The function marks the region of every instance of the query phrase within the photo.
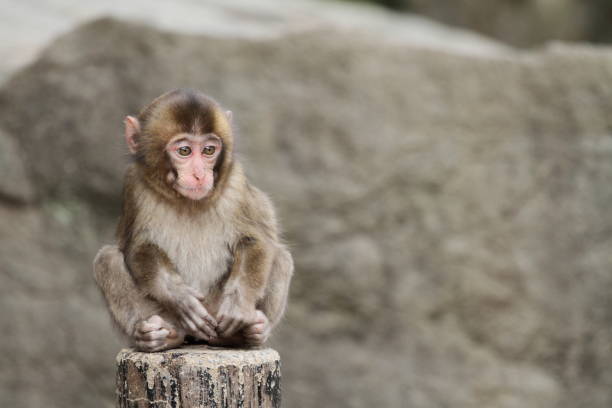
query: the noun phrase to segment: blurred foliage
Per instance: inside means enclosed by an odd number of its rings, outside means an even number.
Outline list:
[[[352,1],[374,3],[393,10],[417,13],[450,25],[471,29],[513,45],[521,47],[536,46],[551,40],[572,41],[584,41],[598,43],[612,43],[612,1],[608,0],[430,0],[345,0]]]

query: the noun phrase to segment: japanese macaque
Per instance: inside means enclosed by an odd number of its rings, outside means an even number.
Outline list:
[[[188,90],[175,90],[158,97],[136,117],[127,116],[125,120],[125,139],[134,160],[125,175],[123,210],[117,230],[117,244],[103,247],[94,260],[94,275],[115,323],[137,349],[150,352],[177,347],[187,341],[199,341],[218,346],[255,346],[264,343],[284,312],[293,266],[292,257],[279,238],[276,217],[271,203],[267,196],[248,182],[239,163],[234,160],[231,112],[224,112],[217,103],[200,92]]]

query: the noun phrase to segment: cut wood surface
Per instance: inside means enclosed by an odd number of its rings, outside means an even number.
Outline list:
[[[180,407],[184,408],[201,407],[280,407],[281,397],[280,381],[281,377],[279,355],[274,349],[227,349],[202,346],[189,346],[181,348],[155,353],[143,353],[128,349],[122,350],[117,357],[117,408],[138,407]]]

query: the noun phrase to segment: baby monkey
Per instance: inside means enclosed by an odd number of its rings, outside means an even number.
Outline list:
[[[125,138],[133,160],[125,175],[122,213],[117,230],[117,245],[104,246],[94,259],[94,277],[106,301],[114,322],[138,350],[152,352],[180,346],[188,339],[219,346],[255,346],[264,343],[284,312],[293,268],[292,256],[280,240],[273,206],[267,196],[248,182],[239,163],[234,158],[230,111],[224,112],[216,102],[200,92],[189,90],[174,90],[157,98],[136,117],[127,116],[125,120]]]

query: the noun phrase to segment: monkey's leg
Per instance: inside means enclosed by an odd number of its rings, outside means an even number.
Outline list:
[[[263,299],[257,307],[267,316],[271,327],[276,326],[280,320],[284,312],[286,306],[290,283],[294,270],[294,266],[292,257],[288,250],[283,246],[279,246],[277,253],[271,268],[268,286]]]
[[[264,343],[268,338],[273,328],[277,325],[281,318],[286,307],[290,283],[294,268],[293,260],[290,253],[284,246],[280,246],[271,268],[268,286],[263,299],[258,305],[257,318],[254,324],[245,328],[243,332],[247,344],[260,345]]]
[[[221,336],[209,341],[210,345],[223,346],[257,346],[263,344],[269,337],[273,328],[278,324],[284,312],[286,306],[290,281],[293,273],[293,261],[291,256],[284,246],[281,246],[275,256],[271,268],[268,287],[267,287],[263,299],[258,303],[254,321],[236,333],[230,336]]]
[[[172,316],[164,312],[158,304],[151,300],[144,297],[135,284],[125,265],[123,254],[116,245],[102,247],[94,260],[94,278],[105,299],[111,315],[116,325],[129,339],[134,346],[143,351],[155,351],[175,347],[183,343],[185,333],[175,321]]]

